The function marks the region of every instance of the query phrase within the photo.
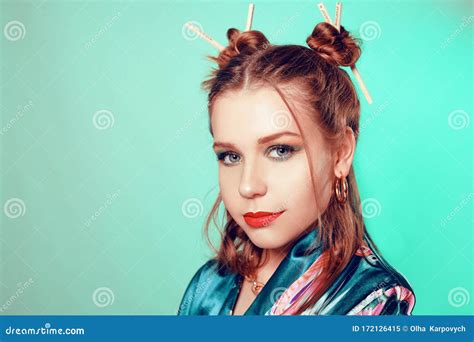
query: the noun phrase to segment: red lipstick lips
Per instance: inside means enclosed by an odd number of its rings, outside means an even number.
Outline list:
[[[283,209],[283,211],[272,213],[274,212],[266,212],[260,211],[255,213],[249,212],[243,215],[245,222],[249,225],[255,228],[259,228],[267,226],[281,215],[284,211]]]

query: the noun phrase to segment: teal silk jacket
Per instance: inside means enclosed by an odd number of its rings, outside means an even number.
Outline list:
[[[410,315],[415,304],[414,292],[408,281],[374,250],[366,236],[365,245],[357,250],[344,270],[315,305],[302,313],[304,315]],[[321,249],[319,245],[309,253],[305,253],[317,237],[317,230],[313,230],[298,240],[255,299],[244,315],[292,315],[291,304],[304,295],[312,280],[317,279]],[[192,278],[181,301],[177,315],[231,315],[239,293],[240,285],[243,280],[242,276],[217,267],[217,260],[211,259],[201,266]]]

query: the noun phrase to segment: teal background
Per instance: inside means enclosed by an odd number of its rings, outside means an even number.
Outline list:
[[[212,152],[206,108],[206,95],[199,86],[214,65],[204,57],[217,52],[212,46],[182,30],[187,20],[199,23],[207,34],[226,45],[225,33],[229,27],[245,28],[248,2],[94,1],[43,1],[1,1],[0,14],[1,34],[1,151],[0,314],[174,314],[187,284],[198,267],[212,255],[202,236],[204,219],[217,194],[217,164]],[[369,231],[389,262],[408,278],[418,296],[413,315],[472,314],[473,276],[472,101],[473,13],[471,1],[343,1],[342,25],[356,36],[364,35],[363,54],[357,66],[375,102],[369,106],[360,92],[362,106],[361,133],[354,163]],[[315,2],[255,1],[254,29],[262,30],[273,44],[302,44],[321,18]],[[25,25],[20,40],[6,33],[5,28],[13,19]],[[324,2],[333,18],[335,1]],[[95,112],[108,110],[99,121],[94,121]],[[373,20],[375,30],[362,31]]]

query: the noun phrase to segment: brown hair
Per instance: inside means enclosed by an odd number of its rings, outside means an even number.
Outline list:
[[[348,74],[338,66],[353,66],[361,55],[360,43],[341,26],[339,32],[329,23],[319,23],[306,41],[310,48],[297,45],[271,45],[263,33],[254,30],[242,32],[232,27],[227,33],[229,44],[217,57],[207,56],[218,64],[218,68],[213,70],[210,77],[201,84],[208,93],[208,103],[209,115],[212,115],[213,104],[219,96],[228,91],[246,89],[252,86],[271,86],[277,91],[286,104],[299,128],[303,132],[293,108],[292,103],[302,104],[304,109],[318,125],[325,140],[330,148],[336,148],[341,141],[347,126],[351,128],[357,141],[359,129],[360,103],[354,86]],[[373,243],[366,231],[362,216],[360,198],[352,165],[347,178],[349,189],[348,198],[345,204],[339,204],[333,192],[326,209],[307,230],[315,229],[316,225],[324,228],[318,230],[318,242],[322,246],[324,265],[323,271],[318,277],[318,281],[313,283],[310,296],[297,310],[297,315],[315,304],[343,270],[357,249],[363,243],[364,235]],[[220,267],[244,275],[251,275],[263,263],[262,258],[263,250],[253,244],[226,209],[223,219],[224,231],[219,231],[221,235],[221,244],[219,249],[214,248],[209,238],[209,227],[211,220],[218,226],[218,210],[222,200],[219,194],[207,218],[204,231],[210,245],[216,253],[215,257]],[[313,176],[313,164],[308,153],[310,171]],[[315,191],[316,185],[312,176],[312,184]],[[213,135],[211,124],[209,132]]]

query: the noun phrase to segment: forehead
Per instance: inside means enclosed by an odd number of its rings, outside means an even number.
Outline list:
[[[256,140],[260,137],[284,131],[288,131],[296,133],[300,133],[297,125],[283,100],[274,89],[267,87],[263,87],[256,90],[246,90],[228,91],[217,98],[213,106],[211,116],[211,124],[215,140],[233,141],[252,140]]]

